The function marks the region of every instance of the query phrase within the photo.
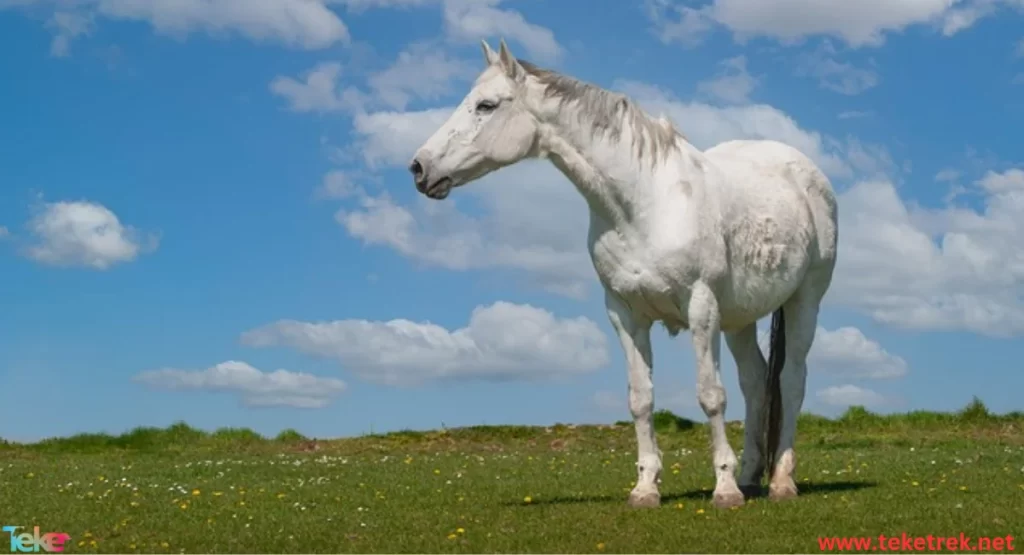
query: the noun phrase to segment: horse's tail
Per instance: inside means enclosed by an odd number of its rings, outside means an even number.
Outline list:
[[[779,307],[773,314],[770,333],[769,356],[765,400],[767,413],[766,450],[764,454],[765,466],[764,472],[770,482],[776,462],[775,458],[779,445],[782,420],[781,388],[780,379],[785,360],[785,326],[783,308]]]

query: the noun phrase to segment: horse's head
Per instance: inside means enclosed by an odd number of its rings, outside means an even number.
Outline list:
[[[496,54],[484,40],[482,47],[487,66],[477,79],[473,87],[446,122],[417,151],[409,167],[417,189],[428,197],[439,200],[446,198],[452,189],[478,179],[498,169],[515,163],[529,156],[536,148],[540,125],[525,103],[527,73],[502,40]]]

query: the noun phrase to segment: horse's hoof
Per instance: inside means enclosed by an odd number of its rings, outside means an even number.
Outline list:
[[[769,497],[770,501],[781,501],[791,499],[797,497],[798,493],[796,485],[791,482],[790,484],[786,484],[779,486],[774,485],[770,486]]]
[[[652,492],[641,493],[633,492],[629,495],[628,503],[631,507],[638,508],[655,508],[660,506],[660,494],[656,491]]]
[[[713,503],[716,508],[721,509],[728,509],[741,506],[745,504],[745,499],[743,493],[739,491],[728,493],[715,493],[713,497]]]

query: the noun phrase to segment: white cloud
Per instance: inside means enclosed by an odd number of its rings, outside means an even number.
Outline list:
[[[905,360],[888,352],[877,342],[868,338],[856,327],[842,327],[835,330],[828,330],[818,325],[807,363],[810,372],[843,377],[847,379],[891,379],[905,376],[909,370]],[[759,327],[759,344],[763,352],[768,352],[770,335],[767,327]]]
[[[444,0],[444,23],[448,36],[456,40],[472,42],[495,36],[502,36],[511,41],[517,41],[526,52],[518,54],[543,63],[554,62],[561,57],[563,50],[550,29],[528,22],[519,12],[509,9],[498,9],[500,0]]]
[[[390,108],[403,110],[413,98],[428,100],[436,100],[452,92],[452,84],[457,81],[469,81],[480,69],[465,61],[452,58],[436,46],[428,43],[419,43],[411,46],[399,54],[395,62],[388,68],[370,77],[368,83],[376,98],[384,105]]]
[[[27,225],[34,240],[26,249],[27,256],[41,263],[57,266],[76,266],[105,270],[116,264],[133,260],[142,252],[156,248],[158,241],[155,235],[143,237],[132,227],[123,225],[112,211],[98,203],[84,201],[66,202],[45,203]]]
[[[382,165],[405,166],[412,158],[417,148],[438,128],[449,118],[455,107],[443,107],[411,112],[389,111],[356,114],[353,120],[354,131],[362,138],[357,141],[357,147],[362,153],[365,162],[371,167]]]
[[[951,168],[945,168],[936,173],[934,177],[935,181],[946,182],[954,182],[958,180],[961,175],[961,171]]]
[[[474,43],[482,39],[502,37],[510,42],[514,41],[525,51],[516,53],[543,63],[556,62],[562,55],[564,50],[550,29],[527,21],[521,13],[515,10],[499,8],[503,0],[333,0],[333,3],[346,5],[350,10],[357,12],[372,8],[409,8],[441,5],[445,34],[449,40],[462,43]]]
[[[363,194],[362,189],[354,182],[350,173],[343,170],[334,169],[326,173],[318,190],[319,195],[326,198],[341,199],[347,198]]]
[[[4,239],[10,236],[10,233],[6,226],[0,226],[0,240]]]
[[[711,98],[733,104],[744,104],[749,102],[749,96],[759,81],[749,73],[746,66],[747,62],[745,56],[737,56],[720,62],[722,69],[714,78],[698,83],[697,90]]]
[[[435,100],[452,92],[453,82],[470,80],[477,71],[468,62],[453,58],[437,47],[427,43],[417,43],[400,52],[396,60],[387,68],[369,76],[367,80],[367,92],[353,86],[341,87],[342,65],[336,62],[322,62],[306,72],[300,79],[281,75],[272,80],[269,90],[288,101],[290,109],[300,112],[353,112],[364,114],[366,110],[383,108],[404,110],[413,99]]]
[[[305,73],[301,80],[283,76],[278,76],[271,82],[269,87],[272,93],[286,99],[291,110],[299,112],[332,112],[352,109],[361,105],[362,97],[338,90],[338,80],[342,70],[341,64],[336,62],[321,62]]]
[[[306,354],[334,359],[351,372],[369,381],[391,385],[415,384],[437,379],[468,378],[495,380],[536,380],[566,377],[591,372],[610,362],[606,337],[594,322],[586,318],[558,318],[548,311],[531,306],[499,302],[474,309],[467,327],[451,331],[430,322],[417,322],[401,319],[388,321],[344,320],[316,323],[284,320],[243,333],[243,344],[258,347],[286,346]]]
[[[301,408],[321,408],[327,406],[346,389],[346,384],[338,379],[320,377],[310,374],[279,369],[272,372],[261,371],[244,362],[227,361],[201,371],[190,371],[174,369],[163,369],[143,372],[135,376],[132,380],[159,389],[227,392],[240,396],[244,404],[249,406],[272,407],[283,406]]]
[[[89,30],[81,24],[97,16],[109,19],[147,22],[157,33],[183,39],[193,32],[203,32],[212,36],[228,36],[235,33],[257,42],[271,41],[306,49],[322,49],[340,42],[347,43],[350,39],[348,29],[338,16],[321,0],[78,0],[74,3],[79,12],[55,20],[56,37],[51,48],[57,53],[66,52],[71,39]],[[0,8],[33,5],[62,9],[72,4],[62,0],[47,0],[0,2]]]
[[[855,95],[878,85],[880,78],[877,72],[871,69],[857,67],[849,63],[837,61],[834,57],[836,52],[830,43],[826,43],[823,47],[809,54],[800,56],[796,74],[810,76],[816,78],[820,87],[847,95]]]
[[[47,27],[54,30],[54,37],[51,43],[51,55],[58,57],[65,57],[69,54],[70,44],[77,37],[91,33],[94,27],[94,19],[91,14],[87,14],[64,11],[56,11],[47,23]]]
[[[955,206],[928,208],[907,205],[890,182],[869,181],[856,184],[839,197],[839,257],[832,289],[826,301],[860,309],[882,323],[920,330],[966,330],[992,336],[1008,336],[1024,334],[1024,246],[1020,241],[1024,230],[1024,170],[1014,169],[1002,173],[988,172],[968,190],[981,198],[981,210]]]
[[[856,327],[844,327],[831,331],[819,326],[808,359],[809,367],[830,374],[841,375],[847,378],[873,378],[877,379],[896,378],[906,375],[908,370],[907,363],[901,357],[890,354],[875,341],[868,338]]]
[[[813,36],[830,36],[839,38],[852,47],[878,46],[884,43],[886,34],[898,32],[915,25],[928,25],[950,36],[974,24],[978,19],[991,14],[1002,4],[1011,5],[1018,0],[859,0],[855,2],[838,2],[831,0],[716,0],[699,8],[686,7],[680,0],[649,0],[648,4],[660,8],[648,11],[658,36],[667,42],[673,39],[684,40],[690,44],[700,40],[710,27],[720,24],[731,30],[736,40],[742,41],[761,36],[772,38],[788,44]]]
[[[888,400],[880,394],[872,390],[849,384],[845,385],[833,386],[825,388],[816,392],[816,398],[821,402],[828,405],[838,407],[861,406],[868,408],[877,408],[888,404]]]

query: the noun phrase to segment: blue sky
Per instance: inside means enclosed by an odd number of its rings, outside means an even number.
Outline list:
[[[960,408],[975,394],[999,412],[1020,409],[1024,323],[1024,168],[1020,130],[1024,120],[1024,4],[1017,0],[868,0],[837,5],[826,0],[601,2],[600,9],[581,10],[578,3],[525,0],[238,0],[124,2],[115,0],[0,0],[0,103],[0,374],[10,401],[0,406],[0,436],[21,439],[185,421],[201,427],[248,426],[268,434],[289,427],[320,437],[397,429],[496,423],[600,422],[628,418],[624,362],[585,250],[586,205],[567,181],[545,162],[523,163],[456,191],[444,204],[420,198],[403,168],[415,148],[447,115],[483,66],[478,40],[506,38],[515,55],[628,94],[654,113],[665,113],[701,149],[731,138],[774,138],[796,145],[823,167],[840,195],[840,260],[812,355],[805,410],[833,416],[853,402],[882,412]],[[659,328],[655,333],[656,404],[702,420],[693,392],[694,368],[688,334],[672,340]],[[742,418],[742,402],[731,357],[722,347],[730,419]]]

